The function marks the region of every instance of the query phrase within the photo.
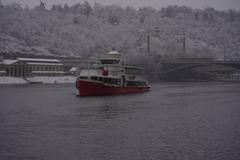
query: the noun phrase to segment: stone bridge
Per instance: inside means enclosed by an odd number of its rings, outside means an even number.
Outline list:
[[[163,80],[171,81],[192,80],[213,80],[217,80],[222,77],[232,75],[230,74],[236,73],[240,73],[240,61],[224,61],[208,59],[166,59],[160,58],[162,59],[155,59],[156,61],[155,71],[157,70],[159,74],[158,73],[158,77]]]

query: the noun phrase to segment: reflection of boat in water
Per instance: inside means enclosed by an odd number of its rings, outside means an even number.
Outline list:
[[[80,96],[103,96],[112,95],[125,94],[142,92],[149,91],[150,87],[147,82],[142,75],[144,69],[136,67],[124,65],[121,59],[121,54],[115,51],[112,51],[108,53],[106,58],[102,58],[99,63],[94,64],[93,69],[82,70],[76,82],[76,86],[79,91]]]

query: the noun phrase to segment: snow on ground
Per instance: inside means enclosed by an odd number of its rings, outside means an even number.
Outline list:
[[[5,77],[0,77],[0,84],[25,84],[28,82],[23,79],[24,78],[11,77],[7,77],[3,76]]]
[[[9,77],[3,76],[5,77],[0,77],[0,84],[21,84],[34,83],[51,84],[56,84],[71,83],[75,83],[77,77],[71,76],[65,76],[49,77],[45,76],[39,77],[31,77],[27,78],[13,77]]]
[[[77,77],[71,76],[62,76],[52,77],[40,76],[42,77],[38,76],[40,77],[35,77],[27,78],[27,80],[31,83],[36,83],[51,84],[71,83],[75,83]]]

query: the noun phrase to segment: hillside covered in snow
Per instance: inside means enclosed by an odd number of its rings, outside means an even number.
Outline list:
[[[148,33],[150,36],[150,54],[162,57],[178,58],[184,57],[197,58],[215,58],[219,59],[225,57],[232,59],[240,58],[240,12],[234,10],[222,11],[218,11],[210,7],[203,9],[194,9],[183,6],[171,6],[157,10],[150,7],[144,7],[137,10],[131,7],[122,7],[117,5],[109,6],[103,6],[97,3],[91,7],[88,2],[76,4],[72,6],[64,5],[53,5],[51,10],[45,9],[44,3],[33,9],[23,8],[19,4],[4,5],[0,4],[0,52],[5,54],[18,53],[16,54],[29,53],[39,55],[74,57],[80,57],[99,56],[106,53],[113,47],[130,58],[147,54],[147,41]],[[184,38],[185,40],[185,52],[184,49]]]

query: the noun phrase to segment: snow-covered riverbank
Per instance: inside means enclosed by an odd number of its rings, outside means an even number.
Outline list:
[[[56,84],[71,83],[75,83],[77,77],[71,76],[67,76],[51,77],[46,77],[41,76],[43,77],[31,77],[27,78],[15,77],[0,77],[0,85],[9,84],[25,84],[34,83],[51,84]]]
[[[35,77],[27,78],[25,79],[31,83],[36,83],[51,84],[55,84],[70,83],[75,83],[77,77],[69,76],[52,77],[47,77],[41,76],[43,77]]]
[[[29,83],[22,78],[12,77],[0,77],[0,85],[3,84],[26,84]]]

